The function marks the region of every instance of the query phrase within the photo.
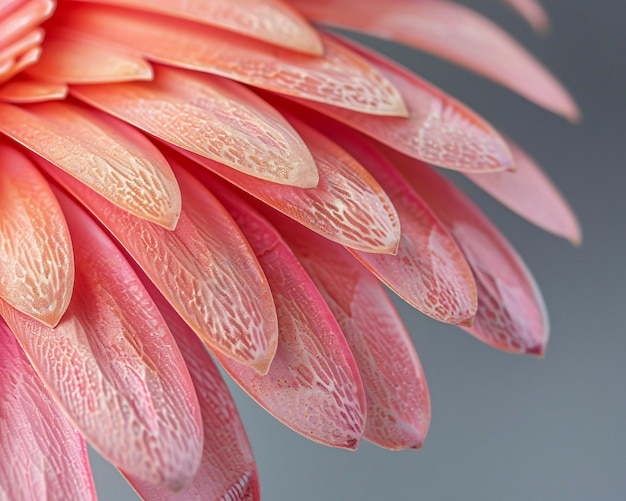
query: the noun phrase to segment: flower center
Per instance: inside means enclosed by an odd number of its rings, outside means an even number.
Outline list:
[[[0,0],[0,84],[4,83],[29,66],[37,62],[41,54],[41,46],[44,36],[44,30],[39,26],[51,16],[56,6],[56,0]]]

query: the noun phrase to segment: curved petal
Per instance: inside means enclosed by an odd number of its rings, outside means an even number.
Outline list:
[[[200,463],[203,435],[197,398],[183,359],[165,322],[126,259],[98,225],[60,191],[56,193],[64,209],[76,252],[77,271],[73,299],[62,321],[52,330],[0,302],[0,312],[20,342],[34,367],[66,414],[96,450],[115,465],[147,481],[178,490],[191,480]]]
[[[468,175],[469,179],[503,204],[529,221],[546,230],[569,240],[577,246],[581,243],[582,235],[580,226],[572,210],[557,189],[538,165],[523,151],[516,145],[509,141],[509,148],[512,152],[516,171],[481,175]]]
[[[418,1],[392,0],[381,2],[374,0],[324,0],[313,2],[305,0],[296,0],[295,4],[308,17],[314,20],[348,28],[397,41],[434,54],[466,67],[511,89],[540,106],[574,121],[580,119],[580,113],[574,101],[567,91],[548,70],[507,33],[491,21],[468,8],[453,2],[442,0],[422,0]],[[528,12],[533,24],[545,28],[547,20],[539,11]],[[522,4],[531,8],[531,2],[515,0],[510,0],[510,4]]]
[[[277,183],[307,188],[316,187],[318,180],[317,168],[304,143],[283,117],[252,92],[240,85],[222,78],[163,67],[156,67],[154,81],[149,83],[80,86],[72,88],[72,93],[81,99],[138,127],[170,143],[229,166],[247,174]]]
[[[528,23],[538,32],[544,32],[548,30],[550,26],[550,22],[547,14],[538,0],[502,0],[516,11],[529,22]]]
[[[280,421],[309,439],[331,446],[356,449],[364,430],[366,407],[364,391],[356,363],[337,322],[315,286],[290,250],[273,227],[240,200],[228,194],[221,184],[216,184],[214,189],[233,216],[251,245],[268,279],[276,306],[279,322],[279,342],[277,352],[268,373],[262,376],[239,364],[216,353],[216,357],[237,383],[264,408]]]
[[[297,99],[299,103],[325,114],[411,157],[442,167],[465,172],[490,172],[508,169],[512,166],[511,155],[504,141],[494,129],[475,113],[440,90],[401,67],[362,47],[344,40],[343,43],[366,59],[395,85],[402,94],[409,113],[408,118],[384,117],[365,115],[348,110],[309,101]]]
[[[400,228],[396,212],[387,196],[369,173],[341,148],[314,130],[295,119],[289,119],[306,143],[316,162],[320,177],[318,187],[311,189],[303,189],[278,185],[243,175],[221,165],[188,152],[180,151],[187,157],[276,209],[329,239],[350,247],[374,253],[395,253],[400,235]]]
[[[542,297],[533,279],[523,262],[505,238],[472,201],[449,181],[427,166],[389,150],[384,153],[394,166],[404,174],[411,185],[423,198],[452,233],[473,271],[478,291],[478,307],[473,326],[465,329],[487,344],[509,352],[542,355],[547,344],[549,327]]]
[[[140,217],[169,228],[175,227],[180,211],[181,199],[176,180],[167,162],[154,146],[140,133],[126,124],[95,110],[89,110],[65,103],[53,102],[33,105],[27,108],[0,103],[0,130],[31,150],[83,182],[118,206]]]
[[[430,421],[430,399],[423,371],[412,343],[391,301],[379,281],[361,265],[343,248],[313,233],[294,222],[276,215],[272,221],[318,288],[339,323],[357,363],[365,391],[367,407],[367,418],[364,437],[380,446],[391,449],[419,448],[423,444]]]
[[[206,344],[263,373],[267,371],[276,350],[278,331],[276,314],[268,284],[246,241],[230,216],[208,191],[182,169],[176,170],[183,197],[183,207],[178,225],[174,231],[169,231],[133,216],[117,208],[88,188],[49,164],[41,163],[42,167],[87,207],[113,234],[177,311]]]
[[[0,101],[23,104],[66,99],[68,92],[68,87],[64,84],[58,84],[35,80],[25,79],[17,77],[13,79],[0,87]]]
[[[69,305],[74,284],[74,260],[70,235],[62,211],[47,182],[32,163],[15,149],[0,143],[0,297],[20,311],[52,327],[58,323]]]
[[[314,57],[271,46],[228,32],[181,20],[145,13],[140,16],[119,16],[119,9],[90,6],[81,8],[75,7],[59,15],[65,28],[122,44],[153,61],[184,68],[217,74],[244,83],[276,92],[322,102],[366,113],[381,115],[406,116],[406,111],[401,97],[392,84],[367,62],[350,50],[326,36],[322,37],[324,48],[323,57]]]
[[[33,369],[13,335],[4,322],[0,320],[0,414],[0,494],[3,499],[46,499],[50,501],[60,501],[71,499],[96,500],[96,493],[92,478],[85,442],[49,396],[42,382]]]
[[[257,0],[180,0],[88,0],[92,2],[96,1],[109,5],[116,5],[154,12],[214,26],[238,33],[289,49],[312,55],[321,55],[323,51],[322,44],[316,32],[296,10],[282,0],[265,0],[261,3]]]

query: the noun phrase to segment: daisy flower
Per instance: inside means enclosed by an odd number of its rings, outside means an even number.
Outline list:
[[[578,109],[563,87],[507,34],[479,14],[446,0],[0,0],[0,381],[0,497],[10,499],[92,499],[96,496],[86,453],[86,442],[117,467],[144,499],[258,499],[260,490],[253,455],[234,405],[213,359],[261,406],[296,432],[325,445],[355,449],[362,438],[389,449],[420,448],[431,420],[429,395],[419,358],[382,284],[433,319],[456,325],[488,344],[504,351],[542,355],[548,339],[548,322],[536,284],[512,247],[480,210],[434,167],[459,171],[507,206],[547,230],[578,243],[581,232],[568,206],[532,159],[463,104],[397,64],[327,29],[335,26],[393,40],[445,57],[499,82],[549,110],[576,121]],[[538,31],[547,28],[546,14],[534,0],[508,0]]]

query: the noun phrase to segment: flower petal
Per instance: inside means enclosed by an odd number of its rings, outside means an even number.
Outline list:
[[[353,0],[327,0],[312,2],[305,0],[296,0],[295,4],[305,15],[313,20],[350,28],[407,44],[450,60],[506,86],[540,106],[574,121],[579,120],[579,110],[567,91],[548,70],[507,33],[488,19],[461,5],[443,0],[425,0],[409,2],[405,0],[389,0],[384,2]],[[542,17],[539,11],[528,12],[536,26],[543,26],[547,19]],[[509,3],[525,3],[516,0]],[[526,2],[526,7],[530,7],[530,2]]]
[[[0,490],[3,499],[46,499],[50,501],[61,501],[69,499],[96,500],[96,493],[92,478],[85,442],[51,399],[42,382],[33,369],[13,335],[4,322],[0,319],[0,413]]]
[[[225,164],[250,175],[278,183],[309,188],[317,185],[318,177],[315,164],[305,145],[290,125],[274,110],[256,95],[242,86],[222,78],[163,67],[156,67],[154,82],[108,85],[95,85],[74,87],[71,92],[81,99],[138,127],[170,143]]]
[[[61,100],[66,98],[68,93],[68,89],[66,85],[19,78],[15,78],[0,87],[0,101],[19,103],[33,103],[54,100]]]
[[[153,61],[224,76],[237,81],[276,92],[322,102],[366,113],[381,115],[406,116],[406,111],[401,97],[392,84],[366,61],[329,37],[323,36],[324,57],[314,57],[271,46],[228,32],[186,21],[145,13],[140,16],[119,15],[119,9],[90,6],[82,8],[75,7],[62,14],[63,27],[122,44]]]
[[[47,182],[32,163],[15,149],[0,143],[0,297],[22,312],[52,327],[58,323],[70,303],[74,282],[74,261],[71,240],[64,216]]]
[[[478,290],[478,309],[472,327],[464,328],[482,341],[499,349],[511,352],[543,355],[548,339],[548,322],[542,298],[531,275],[518,255],[500,232],[464,194],[449,181],[424,164],[389,150],[385,154],[396,168],[404,174],[411,185],[424,199],[446,226],[455,238],[472,269]]]
[[[546,230],[569,240],[576,245],[580,244],[582,238],[580,226],[572,210],[557,189],[537,164],[524,152],[516,145],[509,141],[509,148],[512,152],[516,170],[512,172],[497,173],[486,175],[468,175],[468,178],[500,202],[531,222]]]
[[[27,108],[0,103],[0,130],[33,151],[77,178],[120,207],[140,217],[172,229],[176,224],[180,210],[180,193],[171,169],[160,153],[142,134],[125,124],[94,110],[87,110],[65,103],[52,102],[33,105]]]
[[[82,202],[109,230],[135,260],[177,311],[206,344],[263,373],[267,371],[276,350],[278,331],[275,309],[267,282],[247,243],[232,219],[210,193],[181,168],[176,171],[183,195],[183,207],[178,225],[174,231],[169,231],[133,216],[117,208],[88,188],[49,164],[42,164],[45,170]]]
[[[537,32],[544,32],[548,30],[550,26],[550,22],[547,14],[541,5],[538,0],[502,0],[510,6],[526,19]]]
[[[222,28],[296,51],[312,55],[321,55],[323,51],[322,44],[316,32],[297,11],[285,2],[278,0],[216,0],[208,1],[204,0],[87,0],[91,2],[97,1],[109,5],[118,5],[172,16]]]
[[[344,248],[319,236],[283,217],[275,216],[272,221],[318,288],[339,323],[357,363],[365,390],[367,406],[367,418],[364,437],[380,446],[391,449],[419,448],[423,444],[430,421],[430,399],[422,368],[412,343],[386,292],[376,278],[354,259]]]
[[[400,235],[400,229],[397,215],[391,201],[369,173],[341,148],[311,128],[295,119],[290,118],[292,124],[306,143],[316,161],[320,179],[317,188],[305,189],[278,185],[244,175],[211,161],[181,150],[187,157],[307,227],[331,240],[353,248],[376,253],[395,253]]]
[[[268,373],[262,376],[216,352],[216,357],[237,383],[264,408],[280,421],[309,439],[331,446],[355,449],[364,431],[366,406],[364,392],[357,366],[339,326],[314,284],[274,228],[237,198],[230,196],[218,183],[214,189],[233,216],[249,241],[268,279],[277,309],[279,325],[279,342],[277,352]]]
[[[192,482],[180,491],[176,492],[132,478],[129,479],[137,492],[145,499],[164,501],[219,500],[241,500],[258,501],[260,497],[257,471],[253,455],[243,426],[234,403],[218,369],[200,340],[150,282],[147,278],[144,283],[166,321],[174,336],[184,358],[199,398],[205,437],[201,465]]]
[[[85,84],[128,81],[137,80],[150,80],[152,76],[152,70],[150,64],[143,59],[123,52],[113,45],[91,43],[79,36],[66,37],[48,34],[45,43],[45,48],[38,62],[28,69],[28,74],[41,80],[71,84]]]
[[[512,165],[511,155],[504,141],[494,129],[476,114],[440,90],[401,67],[362,47],[344,40],[344,44],[348,45],[391,81],[402,94],[409,113],[409,118],[383,117],[365,115],[348,110],[298,99],[298,102],[333,118],[411,157],[443,167],[464,172],[489,172],[509,169]]]
[[[66,414],[96,450],[115,465],[147,481],[164,485],[171,489],[179,489],[191,480],[200,462],[203,435],[197,399],[183,359],[162,317],[125,258],[94,221],[58,190],[57,194],[66,214],[76,252],[77,272],[73,298],[68,310],[56,328],[51,329],[21,314],[4,303],[0,303],[0,312],[20,342],[36,370]]]

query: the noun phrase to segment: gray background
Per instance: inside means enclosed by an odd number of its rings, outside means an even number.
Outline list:
[[[574,127],[493,84],[421,54],[387,46],[385,50],[471,106],[532,153],[549,172],[578,213],[584,229],[584,245],[578,249],[525,223],[476,191],[470,190],[524,257],[542,288],[551,316],[552,336],[545,360],[503,354],[485,346],[452,327],[439,325],[402,305],[398,306],[411,332],[427,374],[433,405],[432,427],[423,450],[391,453],[364,442],[356,453],[324,448],[300,437],[272,419],[238,390],[234,392],[257,459],[265,500],[560,500],[626,500],[626,398],[624,387],[626,380],[626,266],[625,183],[626,105],[626,3],[622,0],[544,0],[555,26],[550,36],[536,38],[522,21],[493,0],[467,0],[469,4],[498,20],[556,73],[572,92],[583,110],[584,123]],[[95,476],[101,499],[129,500],[137,498],[110,467],[96,459]]]

